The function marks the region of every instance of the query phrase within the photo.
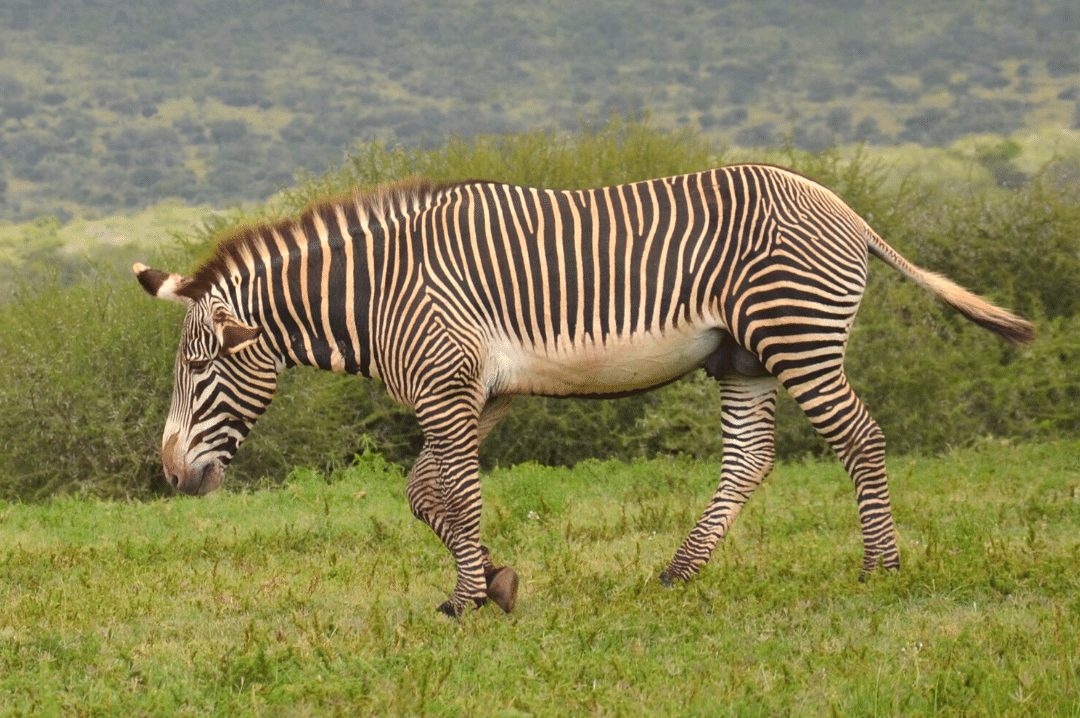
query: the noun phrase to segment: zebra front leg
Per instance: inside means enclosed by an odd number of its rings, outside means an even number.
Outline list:
[[[517,572],[509,566],[495,567],[492,562],[487,547],[480,545],[484,558],[484,574],[487,587],[487,597],[494,601],[504,612],[509,613],[514,609],[520,581]],[[513,400],[513,396],[495,396],[488,400],[479,418],[478,425],[478,445],[482,443],[500,419],[508,413]]]
[[[482,509],[478,458],[480,401],[476,400],[477,392],[462,389],[455,392],[446,392],[418,403],[416,412],[426,439],[425,446],[437,470],[435,477],[435,499],[444,512],[442,537],[454,557],[457,569],[457,582],[449,599],[438,607],[440,611],[452,617],[460,616],[469,606],[481,607],[487,600],[487,584],[485,578],[485,553],[479,541],[479,525]]]
[[[426,444],[410,473],[406,492],[413,514],[430,527],[448,549],[452,550],[455,538],[446,517],[446,512],[438,487],[439,467]],[[487,546],[480,545],[487,596],[505,612],[510,613],[515,605],[519,582],[518,574],[509,566],[498,567],[493,564]],[[489,402],[481,416],[478,433],[480,442],[509,407],[510,403],[508,398],[502,401],[494,400]]]
[[[688,580],[708,561],[716,545],[724,536],[748,498],[772,468],[774,462],[775,408],[778,385],[772,376],[750,378],[729,373],[718,380],[721,387],[721,423],[723,447],[720,485],[703,514],[659,578],[666,585],[671,586],[675,579]]]
[[[453,545],[455,539],[447,518],[437,484],[438,476],[438,465],[426,444],[410,472],[406,489],[406,493],[413,515],[428,526],[448,549]],[[486,546],[481,546],[485,575],[493,573],[497,570],[491,562],[489,550]]]

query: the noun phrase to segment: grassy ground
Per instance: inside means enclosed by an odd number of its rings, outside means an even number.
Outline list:
[[[524,466],[485,477],[485,538],[499,562],[512,563],[524,579],[517,610],[509,617],[490,607],[453,623],[433,611],[453,583],[451,561],[434,537],[408,513],[399,472],[370,459],[331,478],[298,471],[282,489],[130,504],[61,499],[42,505],[0,504],[0,710],[3,714],[254,715],[883,715],[1080,715],[1080,442],[1011,447],[992,446],[933,459],[897,458],[889,464],[905,568],[860,585],[856,580],[861,553],[852,490],[835,462],[782,465],[757,494],[699,579],[668,591],[655,578],[715,487],[716,466],[665,459],[635,464],[587,463],[571,471]]]

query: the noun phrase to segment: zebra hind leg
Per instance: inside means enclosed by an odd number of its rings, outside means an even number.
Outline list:
[[[774,462],[775,406],[778,388],[777,380],[770,376],[748,377],[729,372],[718,379],[721,387],[721,416],[723,443],[721,479],[718,489],[699,520],[678,550],[668,566],[659,577],[665,585],[671,586],[675,579],[688,580],[708,561],[716,545],[724,536],[748,498],[772,468]]]
[[[800,382],[794,377],[781,377],[785,386],[818,431],[838,456],[852,480],[856,494],[864,551],[860,580],[864,580],[880,565],[891,570],[899,569],[900,562],[894,521],[891,509],[885,463],[885,441],[884,434],[848,383],[841,367],[833,372],[818,377],[811,382]]]

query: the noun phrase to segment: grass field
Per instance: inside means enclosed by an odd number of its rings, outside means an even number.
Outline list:
[[[676,460],[582,464],[572,470],[523,466],[486,475],[484,537],[500,562],[513,564],[524,580],[517,608],[510,617],[489,606],[454,623],[433,611],[454,582],[450,556],[407,510],[400,472],[370,457],[330,477],[299,471],[282,488],[144,503],[111,503],[67,498],[40,505],[0,504],[0,709],[4,715],[738,715],[1080,715],[1080,442],[1020,446],[994,445],[931,459],[897,457],[889,463],[904,566],[901,572],[857,583],[861,548],[851,487],[836,462],[782,464],[759,491],[697,581],[667,590],[655,578],[714,490],[717,466]]]

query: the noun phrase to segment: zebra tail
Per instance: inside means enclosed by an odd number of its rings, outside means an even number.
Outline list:
[[[908,261],[867,226],[866,235],[869,252],[931,292],[971,321],[997,334],[1014,345],[1022,345],[1034,340],[1034,328],[1030,322],[1005,309],[998,307],[955,283],[943,275],[925,270]]]

